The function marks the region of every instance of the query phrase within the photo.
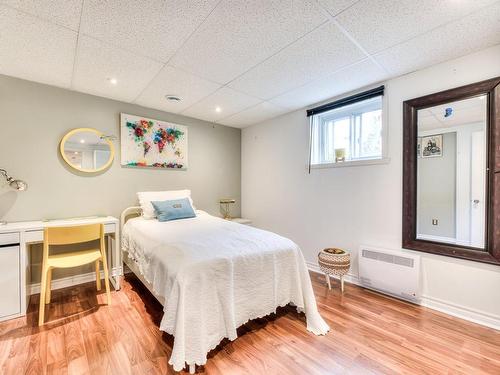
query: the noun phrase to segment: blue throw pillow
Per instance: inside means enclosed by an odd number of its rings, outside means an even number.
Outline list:
[[[188,198],[181,199],[161,201],[153,201],[151,202],[157,215],[158,221],[162,222],[180,219],[189,218],[195,217],[196,215],[190,202]]]

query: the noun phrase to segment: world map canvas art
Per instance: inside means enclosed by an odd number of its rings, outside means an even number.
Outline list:
[[[121,165],[135,167],[145,167],[175,169],[187,169],[188,165],[188,128],[182,125],[121,113]]]

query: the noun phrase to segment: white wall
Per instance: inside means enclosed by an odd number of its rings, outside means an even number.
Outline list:
[[[388,126],[388,155],[391,161],[386,164],[313,170],[309,176],[306,169],[308,154],[308,121],[302,109],[242,130],[242,215],[253,220],[256,226],[274,231],[292,239],[300,245],[308,262],[315,263],[317,252],[326,246],[338,246],[351,250],[354,254],[352,273],[356,276],[357,250],[360,244],[364,244],[401,250],[402,174],[402,104],[405,100],[490,78],[500,75],[500,45],[486,50],[387,81],[385,98],[386,104],[385,120]],[[500,283],[500,267],[467,261],[421,253],[422,257],[424,304],[500,328],[500,299],[497,294]]]

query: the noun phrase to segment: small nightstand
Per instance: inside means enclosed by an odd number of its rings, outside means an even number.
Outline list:
[[[242,218],[232,218],[228,220],[241,224],[246,225],[252,226],[252,221],[248,219]]]

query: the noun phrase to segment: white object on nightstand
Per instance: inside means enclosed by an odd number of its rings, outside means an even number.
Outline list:
[[[232,218],[228,220],[241,224],[246,225],[252,225],[252,221],[250,219],[240,218]]]

